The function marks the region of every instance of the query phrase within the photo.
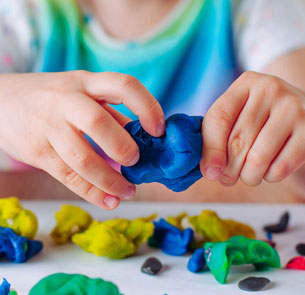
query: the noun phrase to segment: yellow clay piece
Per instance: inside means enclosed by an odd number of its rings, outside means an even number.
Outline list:
[[[187,213],[185,212],[181,212],[179,215],[175,216],[168,216],[166,220],[167,220],[167,222],[176,227],[180,229],[181,230],[183,230],[182,221],[187,215]]]
[[[155,214],[146,218],[137,218],[133,220],[123,219],[123,218],[108,220],[103,222],[93,221],[89,227],[85,232],[73,235],[72,242],[78,245],[84,250],[92,253],[98,256],[103,256],[115,259],[122,259],[135,253],[142,243],[146,242],[150,236],[152,236],[154,230],[154,226],[151,220],[155,218]]]
[[[229,231],[229,236],[232,237],[238,235],[242,235],[248,238],[252,239],[256,239],[256,235],[254,229],[248,225],[246,224],[241,223],[231,219],[226,219],[222,220],[224,221]]]
[[[8,227],[14,230],[15,233],[21,236],[24,236],[30,239],[34,238],[37,232],[38,228],[38,221],[36,215],[31,211],[23,208],[17,197],[11,197],[7,198],[0,199],[0,226],[4,227]]]
[[[203,210],[200,215],[196,216],[189,216],[190,223],[194,226],[195,232],[200,234],[203,238],[203,242],[219,242],[228,240],[231,236],[242,235],[248,238],[255,239],[255,231],[249,226],[245,224],[229,219],[224,220],[219,217],[215,211],[209,210]]]
[[[62,206],[60,211],[56,212],[55,216],[57,223],[50,235],[54,241],[58,244],[64,244],[70,241],[73,234],[81,232],[86,230],[92,222],[92,218],[90,214],[81,208],[73,205],[66,204]]]

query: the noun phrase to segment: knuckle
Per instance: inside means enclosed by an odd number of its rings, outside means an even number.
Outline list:
[[[266,158],[263,153],[262,153],[256,150],[258,149],[252,148],[249,152],[246,159],[246,162],[250,165],[257,169],[258,168],[262,167],[266,161]]]
[[[244,72],[241,74],[239,79],[243,81],[244,80],[251,80],[255,78],[259,75],[257,72],[251,71],[247,71],[245,72]]]
[[[83,182],[83,178],[78,174],[76,172],[69,168],[62,170],[62,177],[63,183],[69,187],[74,188],[76,188],[80,186]]]
[[[119,195],[122,193],[121,184],[117,177],[109,177],[105,178],[105,176],[102,180],[102,186],[103,190],[110,194],[115,195]]]
[[[282,81],[278,78],[274,76],[270,76],[268,75],[263,77],[263,85],[269,97],[274,98],[278,98],[283,92],[283,85]]]
[[[228,148],[229,154],[233,155],[234,156],[238,156],[244,151],[246,144],[244,137],[241,135],[241,131],[237,131],[239,132],[236,132],[229,137],[228,144]]]
[[[90,130],[94,130],[101,127],[102,126],[106,124],[108,120],[107,116],[106,116],[99,114],[94,114],[89,118],[87,120],[87,128]]]
[[[122,76],[122,87],[123,89],[130,88],[134,88],[139,82],[136,78],[130,75],[126,75],[128,74]]]
[[[211,110],[206,116],[207,121],[212,122],[216,127],[223,128],[227,128],[230,126],[231,122],[231,117],[229,113],[224,109],[220,107],[216,107],[212,109]]]
[[[159,107],[159,102],[158,104],[157,100],[154,99],[152,100],[148,103],[146,107],[148,112],[150,112],[158,107]]]
[[[131,161],[132,161],[137,152],[137,147],[129,142],[130,141],[124,141],[124,142],[114,147],[113,152],[117,157],[117,159],[121,162],[125,164],[127,164]]]
[[[78,151],[74,151],[76,152],[72,152],[72,154],[74,165],[78,171],[85,170],[87,170],[92,160],[91,156],[87,153],[82,152]]]
[[[288,162],[283,160],[272,165],[270,172],[267,174],[265,179],[269,182],[277,182],[283,179],[289,175],[290,173],[290,166]]]

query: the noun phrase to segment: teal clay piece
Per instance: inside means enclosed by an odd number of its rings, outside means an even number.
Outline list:
[[[99,279],[101,278],[92,279],[84,275],[78,274],[74,274],[56,273],[46,277],[39,281],[30,291],[29,295],[122,295],[119,291],[118,287],[114,284],[110,282]]]
[[[243,236],[235,236],[224,242],[217,242],[213,243],[209,242],[204,244],[205,252],[205,257],[207,265],[213,275],[218,282],[222,284],[226,283],[231,265],[253,264],[256,269],[263,270],[269,267],[274,268],[281,268],[280,259],[277,251],[264,241],[249,239]]]

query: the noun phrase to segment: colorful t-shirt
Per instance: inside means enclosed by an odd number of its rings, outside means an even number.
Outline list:
[[[227,0],[182,0],[164,22],[146,36],[125,42],[121,42],[107,36],[93,14],[84,7],[79,7],[76,0],[0,0],[0,72],[51,72],[83,69],[95,72],[112,71],[130,74],[139,79],[160,102],[166,115],[179,112],[195,115],[204,115],[213,102],[226,90],[242,70],[261,70],[276,57],[289,51],[305,46],[304,2],[300,0],[256,0],[233,1]],[[135,116],[121,104],[117,109],[132,118]]]

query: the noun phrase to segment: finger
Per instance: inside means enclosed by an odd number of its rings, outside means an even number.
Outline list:
[[[52,176],[63,184],[72,191],[89,202],[95,205],[104,209],[110,210],[114,209],[119,205],[120,201],[119,197],[112,196],[107,194],[87,181],[83,178],[76,172],[72,169],[62,160],[51,146],[50,147],[44,157],[40,159],[40,167],[47,172]]]
[[[135,194],[135,185],[128,182],[122,175],[111,168],[101,157],[96,154],[91,146],[83,137],[70,127],[62,127],[61,133],[49,137],[49,140],[54,149],[65,163],[83,178],[87,181],[106,193],[112,195],[128,199],[132,198]]]
[[[124,127],[127,123],[131,121],[128,117],[122,114],[107,104],[106,103],[102,103],[103,108],[109,113],[110,113],[113,118],[122,126]]]
[[[139,160],[139,150],[137,145],[128,132],[114,119],[112,115],[96,102],[83,95],[78,95],[74,97],[73,104],[69,100],[65,107],[67,120],[73,125],[81,130],[92,138],[105,152],[110,158],[124,166],[134,165]]]
[[[248,83],[242,83],[245,78],[241,77],[234,82],[230,87],[211,107],[204,118],[202,132],[203,130],[203,156],[200,165],[202,174],[207,178],[211,180],[218,180],[227,164],[227,154],[226,156],[228,138],[231,131],[238,116],[248,99],[249,93]]]
[[[84,76],[84,86],[87,94],[96,99],[105,101],[112,104],[123,104],[135,114],[139,117],[141,124],[146,131],[153,136],[160,136],[164,133],[165,127],[165,121],[163,112],[161,107],[157,100],[152,96],[142,83],[132,76],[118,73],[105,72],[103,73],[90,73]]]
[[[246,159],[248,153],[256,138],[267,121],[269,116],[269,106],[266,101],[258,98],[262,95],[253,91],[253,99],[249,98],[239,115],[237,120],[229,136],[227,147],[227,165],[222,175],[219,180],[223,185],[232,185],[236,183],[240,175],[241,170]]]
[[[264,176],[265,181],[273,183],[281,181],[288,176],[294,172],[299,168],[305,164],[305,160],[304,147],[305,146],[304,131],[301,130],[300,132],[297,132],[290,137],[279,153],[276,157],[272,162]]]
[[[282,116],[278,116],[275,118],[272,114],[268,121],[262,129],[251,148],[247,155],[246,160],[240,174],[240,178],[245,184],[254,186],[260,184],[268,168],[275,157],[279,152],[282,148],[285,143],[291,135],[292,128],[291,124],[281,124]],[[281,129],[279,133],[279,125]]]

